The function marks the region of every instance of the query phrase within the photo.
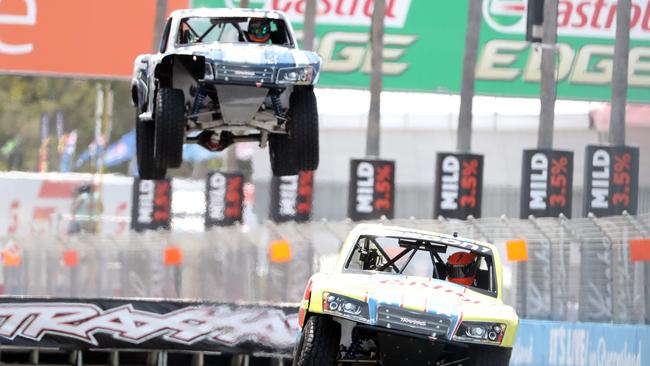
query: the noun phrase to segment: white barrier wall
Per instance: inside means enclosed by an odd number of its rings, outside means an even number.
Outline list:
[[[27,235],[40,236],[50,235],[66,229],[70,217],[73,200],[73,192],[79,185],[93,181],[93,175],[71,173],[67,174],[55,173],[42,174],[14,172],[0,174],[0,237],[7,236],[23,236]],[[128,230],[131,202],[132,178],[109,175],[105,175],[102,180],[101,191],[104,221],[101,232],[108,234],[114,234]],[[95,181],[100,182],[98,177]]]

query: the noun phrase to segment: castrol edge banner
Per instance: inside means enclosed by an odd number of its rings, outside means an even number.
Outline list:
[[[290,221],[305,222],[311,220],[313,208],[313,199],[314,171],[300,171],[298,175],[290,176],[272,176],[271,185],[270,218],[275,222],[286,222]]]
[[[470,215],[476,218],[481,218],[482,181],[483,173],[483,156],[474,154],[437,153],[436,174],[434,193],[434,218],[441,216],[446,218],[465,219]]]
[[[386,90],[418,91],[448,93],[460,93],[464,38],[467,27],[468,0],[441,1],[429,0],[386,0],[385,34],[384,39],[383,85]],[[616,0],[559,0],[558,15],[558,98],[609,101],[611,97],[611,84],[617,7]],[[539,97],[541,53],[525,39],[528,0],[483,0],[482,17],[476,73],[476,94],[488,95]],[[324,60],[319,85],[327,87],[369,88],[370,54],[369,28],[373,0],[317,0],[317,8],[315,49]],[[650,102],[650,77],[647,72],[650,68],[650,6],[647,0],[632,0],[628,99],[632,102]],[[249,0],[249,7],[281,10],[288,14],[300,41],[305,8],[305,0]],[[192,0],[193,7],[238,7],[240,0]],[[444,56],[434,55],[444,51]]]
[[[586,217],[590,212],[598,217],[620,215],[625,211],[632,215],[637,214],[639,176],[639,151],[638,147],[622,146],[604,146],[590,145],[586,147],[583,203],[583,213]]]
[[[244,180],[243,174],[237,173],[233,173],[211,172],[206,179],[206,198],[205,227],[208,228],[215,226],[228,226],[242,221],[243,190]]]
[[[172,193],[171,180],[167,179],[163,180],[143,180],[135,178],[133,183],[132,210],[131,228],[136,231],[154,230],[163,229],[169,229],[171,225],[171,209]]]
[[[133,61],[138,54],[151,52],[154,38],[159,40],[161,35],[154,35],[154,21],[156,10],[156,1],[152,0],[0,0],[0,73],[61,75],[114,78],[129,78],[133,71]],[[168,11],[189,7],[189,0],[168,0]]]
[[[573,164],[573,152],[543,149],[541,150],[525,150],[523,156],[521,197],[520,204],[520,218],[526,219],[530,216],[539,217],[556,217],[562,214],[567,218],[571,217],[572,210]]]
[[[379,219],[383,216],[389,219],[394,218],[395,186],[395,162],[387,160],[351,160],[350,169],[350,177],[348,201],[348,217],[354,221]]]

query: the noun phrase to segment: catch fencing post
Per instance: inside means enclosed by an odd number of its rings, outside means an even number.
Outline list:
[[[383,77],[382,73],[383,53],[384,21],[386,9],[385,0],[374,0],[374,7],[372,15],[371,28],[371,70],[370,93],[370,105],[366,141],[366,157],[379,157],[380,153],[380,126],[381,116],[380,112],[381,98],[381,93],[383,86]]]
[[[470,152],[471,148],[472,122],[472,112],[473,100],[475,89],[475,73],[477,58],[479,37],[482,23],[481,11],[483,0],[470,0],[469,5],[467,29],[465,39],[465,51],[464,55],[461,88],[461,95],[457,137],[457,150],[460,152]]]
[[[625,110],[627,98],[630,34],[631,0],[617,0],[616,31],[612,80],[612,96],[609,132],[609,141],[614,146],[625,146]]]
[[[543,33],[541,49],[542,54],[541,69],[541,105],[538,135],[538,149],[553,149],[554,114],[557,90],[557,81],[556,64],[555,60],[556,54],[558,6],[558,0],[544,0],[544,10]]]

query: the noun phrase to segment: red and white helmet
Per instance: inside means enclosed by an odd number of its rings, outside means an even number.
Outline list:
[[[469,252],[457,252],[448,257],[447,263],[447,277],[448,281],[463,285],[470,286],[474,284],[477,268],[476,254]]]

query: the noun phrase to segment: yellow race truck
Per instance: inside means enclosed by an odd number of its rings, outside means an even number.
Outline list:
[[[299,312],[300,335],[295,349],[294,366],[369,364],[394,365],[462,365],[491,366],[508,365],[518,326],[518,317],[513,308],[503,304],[502,265],[498,251],[494,245],[460,237],[404,228],[362,224],[351,231],[343,244],[334,272],[314,274],[308,282]],[[451,259],[470,258],[462,268],[449,263]],[[453,280],[464,275],[465,285]]]

